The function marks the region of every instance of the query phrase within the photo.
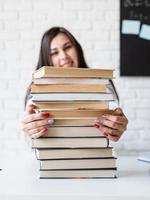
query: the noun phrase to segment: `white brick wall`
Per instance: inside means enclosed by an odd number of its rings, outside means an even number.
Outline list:
[[[57,25],[64,26],[70,30],[80,42],[85,52],[85,55],[89,64],[94,67],[108,67],[116,69],[116,78],[115,83],[120,95],[121,104],[125,112],[129,119],[129,127],[128,129],[119,142],[114,144],[115,148],[123,152],[137,152],[145,150],[150,150],[150,105],[149,101],[150,97],[150,78],[125,78],[119,77],[119,0],[59,0],[55,1],[51,0],[1,0],[0,3],[0,86],[1,93],[0,98],[0,151],[8,148],[12,151],[16,152],[25,150],[24,145],[24,139],[23,135],[20,131],[20,120],[23,115],[23,99],[26,88],[31,79],[31,74],[36,64],[38,57],[40,42],[43,32],[52,26]]]

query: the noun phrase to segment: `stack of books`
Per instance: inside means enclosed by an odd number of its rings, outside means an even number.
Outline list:
[[[107,85],[109,84],[109,80],[113,78],[113,70],[82,68],[65,68],[45,66],[34,72],[33,77],[33,83],[31,87],[31,92],[34,104],[38,107],[38,112],[48,112],[54,120],[54,124],[48,128],[48,133],[37,139],[32,139],[32,146],[35,150],[37,159],[40,161],[40,178],[116,178],[116,159],[113,155],[113,151],[112,147],[109,147],[109,140],[101,134],[99,130],[92,126],[95,124],[95,120],[103,114],[112,113],[112,110],[109,109],[109,102],[113,100],[113,94],[108,90]]]

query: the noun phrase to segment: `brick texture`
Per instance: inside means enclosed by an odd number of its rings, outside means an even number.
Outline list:
[[[125,113],[129,119],[129,124],[128,129],[120,141],[116,143],[111,142],[117,150],[129,153],[137,152],[145,150],[150,150],[150,102],[149,104],[150,95],[149,91],[150,89],[149,78],[131,78],[125,78],[119,77],[119,0],[60,0],[55,1],[51,0],[12,0],[0,0],[0,78],[1,82],[0,87],[1,92],[0,99],[0,107],[1,111],[0,116],[0,151],[7,148],[14,152],[19,150],[23,151],[23,137],[20,128],[20,120],[23,115],[23,105],[25,90],[31,79],[31,75],[35,67],[38,57],[40,42],[43,32],[49,28],[56,25],[63,26],[70,30],[80,42],[84,50],[85,56],[89,65],[92,67],[112,68],[116,69],[116,77],[115,84],[120,96],[120,103],[123,108]]]

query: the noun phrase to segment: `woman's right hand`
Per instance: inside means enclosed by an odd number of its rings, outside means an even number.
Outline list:
[[[47,133],[48,129],[47,128],[48,126],[53,124],[54,120],[51,118],[50,117],[49,113],[45,112],[41,112],[37,113],[34,110],[38,108],[35,105],[31,104],[27,106],[26,110],[25,115],[22,121],[22,130],[28,135],[32,138],[36,139]]]

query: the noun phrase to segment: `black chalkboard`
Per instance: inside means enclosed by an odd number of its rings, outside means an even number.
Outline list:
[[[120,75],[123,76],[150,76],[150,0],[121,0],[120,5]]]

